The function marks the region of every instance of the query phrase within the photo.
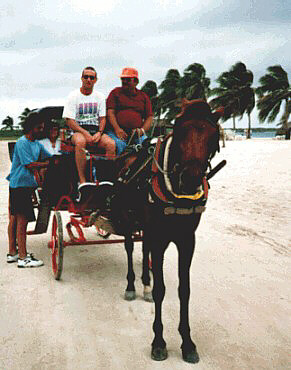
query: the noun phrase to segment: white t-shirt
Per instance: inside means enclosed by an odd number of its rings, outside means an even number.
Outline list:
[[[106,116],[106,102],[105,97],[101,92],[94,91],[89,95],[85,95],[81,93],[80,89],[76,89],[70,93],[65,104],[63,114],[63,118],[68,118],[73,119],[81,126],[93,135],[99,130],[100,117]]]
[[[59,139],[56,140],[55,147],[53,147],[51,142],[48,137],[44,139],[40,140],[39,141],[50,154],[55,155],[60,155],[61,153],[61,140]]]

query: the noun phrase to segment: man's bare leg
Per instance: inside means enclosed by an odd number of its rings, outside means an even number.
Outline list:
[[[114,140],[107,135],[105,134],[104,133],[101,137],[99,142],[98,143],[98,144],[100,147],[105,149],[106,156],[107,156],[110,158],[114,157],[116,152],[116,149]]]
[[[77,169],[79,177],[80,183],[81,184],[86,182],[85,172],[86,168],[86,155],[85,151],[86,145],[86,140],[82,134],[80,133],[75,133],[72,138],[72,141],[75,146],[75,157]]]

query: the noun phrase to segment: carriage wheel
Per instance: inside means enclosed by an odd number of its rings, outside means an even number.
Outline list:
[[[63,232],[61,216],[59,211],[55,211],[53,218],[52,229],[52,267],[54,276],[56,280],[59,280],[61,276],[63,267],[63,250],[64,246],[63,239]]]

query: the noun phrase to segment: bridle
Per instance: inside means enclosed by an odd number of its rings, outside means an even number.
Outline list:
[[[216,153],[220,151],[219,142],[219,126],[210,118],[203,119],[215,129],[215,131],[212,135],[208,144],[208,152],[206,158],[206,163],[198,163],[195,159],[191,159],[182,163],[178,161],[174,161],[169,167],[168,160],[164,163],[164,169],[158,169],[163,171],[164,176],[170,176],[168,177],[176,176],[179,180],[179,189],[182,184],[183,180],[183,176],[186,170],[194,165],[199,166],[201,170],[201,178],[203,184],[203,179],[205,179],[209,170],[210,172],[212,168],[211,165],[211,161]],[[174,128],[175,131],[175,126],[179,130],[183,123],[182,120],[182,116],[176,120]],[[198,196],[195,194],[194,195],[190,195],[187,197],[195,198]],[[178,196],[181,197],[186,197],[184,196]],[[167,182],[170,183],[170,180]]]

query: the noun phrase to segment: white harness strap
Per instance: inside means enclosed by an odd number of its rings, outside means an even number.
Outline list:
[[[169,152],[171,143],[172,143],[172,136],[170,136],[167,140],[165,146],[163,162],[163,174],[166,188],[175,198],[195,200],[200,199],[204,194],[203,188],[201,185],[200,187],[196,193],[192,195],[179,195],[174,192],[168,175],[169,171],[168,170]]]
[[[168,191],[174,195],[173,193],[172,186],[170,180],[168,176],[168,166],[169,152],[170,146],[172,142],[172,136],[170,136],[167,140],[165,147],[164,153],[163,164],[163,168],[164,172],[163,172],[165,184]]]

